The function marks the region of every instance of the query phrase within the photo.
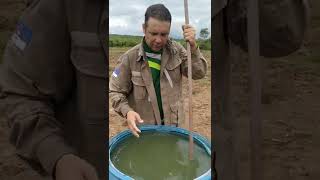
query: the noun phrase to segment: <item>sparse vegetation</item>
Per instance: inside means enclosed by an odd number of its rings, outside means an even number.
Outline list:
[[[138,36],[122,35],[110,34],[109,37],[109,47],[132,47],[140,43],[143,37],[142,36]],[[198,39],[197,42],[201,50],[211,50],[211,38],[207,39]],[[176,41],[180,43],[184,46],[186,46],[186,42],[184,40],[180,39],[173,39]]]

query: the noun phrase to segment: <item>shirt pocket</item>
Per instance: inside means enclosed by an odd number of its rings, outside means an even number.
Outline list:
[[[179,101],[175,102],[174,104],[170,104],[170,125],[178,126],[180,122],[184,121],[183,107],[181,102]]]
[[[169,61],[166,66],[166,68],[168,71],[170,78],[175,82],[180,82],[181,80],[182,75],[181,72],[181,66],[180,66],[182,62],[181,58],[178,56],[174,56],[174,58],[170,60]]]
[[[72,41],[71,48],[71,61],[75,68],[76,78],[77,105],[77,109],[79,117],[78,118],[84,120],[87,124],[91,124],[93,125],[98,124],[105,123],[103,120],[105,119],[104,114],[107,101],[106,100],[107,78],[107,61],[102,46],[96,33],[73,31],[71,34]]]
[[[139,100],[144,100],[146,98],[147,92],[145,83],[141,76],[132,76],[131,80],[133,85],[133,91],[134,99]]]

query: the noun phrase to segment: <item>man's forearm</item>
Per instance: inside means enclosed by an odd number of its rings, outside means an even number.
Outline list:
[[[112,107],[115,111],[116,112],[121,116],[125,118],[126,118],[127,113],[132,110],[133,110],[129,105],[126,96],[118,92],[112,91],[110,91],[109,95]]]
[[[54,117],[54,112],[48,104],[40,101],[31,100],[27,97],[9,94],[11,95],[2,96],[0,101],[4,111],[8,119],[10,130],[10,141],[16,148],[18,154],[27,159],[34,161],[39,162],[48,174],[52,175],[56,161],[65,154],[70,153],[75,154],[75,150],[68,145],[63,137],[62,126]]]
[[[204,77],[206,75],[207,69],[207,63],[206,59],[205,59],[200,51],[199,47],[197,47],[197,49],[191,54],[192,70],[192,78],[196,80],[196,79],[200,79]],[[187,74],[187,70],[188,64],[187,66],[187,62],[188,61],[184,62],[184,67],[183,73],[186,74]]]

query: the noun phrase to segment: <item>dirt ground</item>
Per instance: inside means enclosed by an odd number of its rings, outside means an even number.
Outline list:
[[[320,168],[319,164],[320,156],[320,140],[319,142],[320,133],[319,129],[320,125],[320,43],[320,14],[318,10],[320,7],[320,1],[311,1],[312,9],[312,19],[309,33],[306,41],[301,49],[288,57],[273,59],[262,58],[263,75],[262,86],[262,125],[263,145],[262,149],[263,161],[262,165],[264,172],[263,179],[284,180],[316,180],[320,179]],[[248,179],[249,169],[249,164],[248,160],[249,156],[249,124],[250,120],[249,107],[249,74],[248,61],[246,55],[238,49],[234,48],[235,56],[232,66],[232,86],[233,108],[233,117],[236,119],[239,129],[237,137],[240,143],[240,155],[239,159],[241,163],[240,170],[241,179]]]
[[[320,160],[320,130],[320,26],[320,2],[316,0],[312,0],[312,19],[310,33],[308,38],[301,50],[287,57],[278,59],[262,59],[264,66],[263,92],[262,96],[263,108],[262,116],[263,118],[263,158],[264,180],[316,180],[320,179],[320,168],[319,164]],[[248,65],[245,55],[244,56],[240,51],[232,66],[233,105],[234,115],[240,128],[239,135],[239,140],[242,144],[240,160],[243,162],[241,166],[242,174],[241,179],[246,179],[248,174],[248,165],[247,161],[249,154],[246,148],[249,142],[248,140],[249,112],[248,104],[249,96],[248,92],[249,88]],[[14,148],[8,143],[9,131],[4,117],[0,114],[0,180],[23,179],[23,172],[30,172],[30,168],[15,155]],[[211,140],[210,83],[210,71],[207,76],[204,80],[194,81],[194,130]],[[0,56],[2,56],[3,49],[10,35],[14,28],[18,17],[24,7],[24,0],[0,0]],[[110,137],[127,128],[122,125],[123,120],[110,109]],[[110,64],[110,72],[112,72],[117,57],[127,49],[111,49]],[[205,53],[207,58],[210,59],[210,53]]]

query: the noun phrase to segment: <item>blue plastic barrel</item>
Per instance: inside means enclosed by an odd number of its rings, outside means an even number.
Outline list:
[[[158,131],[156,132],[175,134],[181,136],[189,136],[189,131],[188,131],[184,129],[172,126],[165,126],[147,125],[143,125],[145,126],[140,126],[139,129],[143,132],[151,132]],[[133,178],[132,178],[118,170],[113,164],[110,158],[109,159],[109,180],[133,180]],[[121,142],[125,140],[127,137],[132,136],[132,135],[131,131],[127,130],[126,130],[113,137],[109,142],[109,157],[111,157],[111,153],[116,146]],[[194,142],[203,147],[210,156],[211,156],[211,145],[209,141],[205,138],[199,134],[193,133]],[[209,180],[214,179],[211,175],[211,169],[209,169],[209,170],[200,176],[195,179],[196,180]]]

